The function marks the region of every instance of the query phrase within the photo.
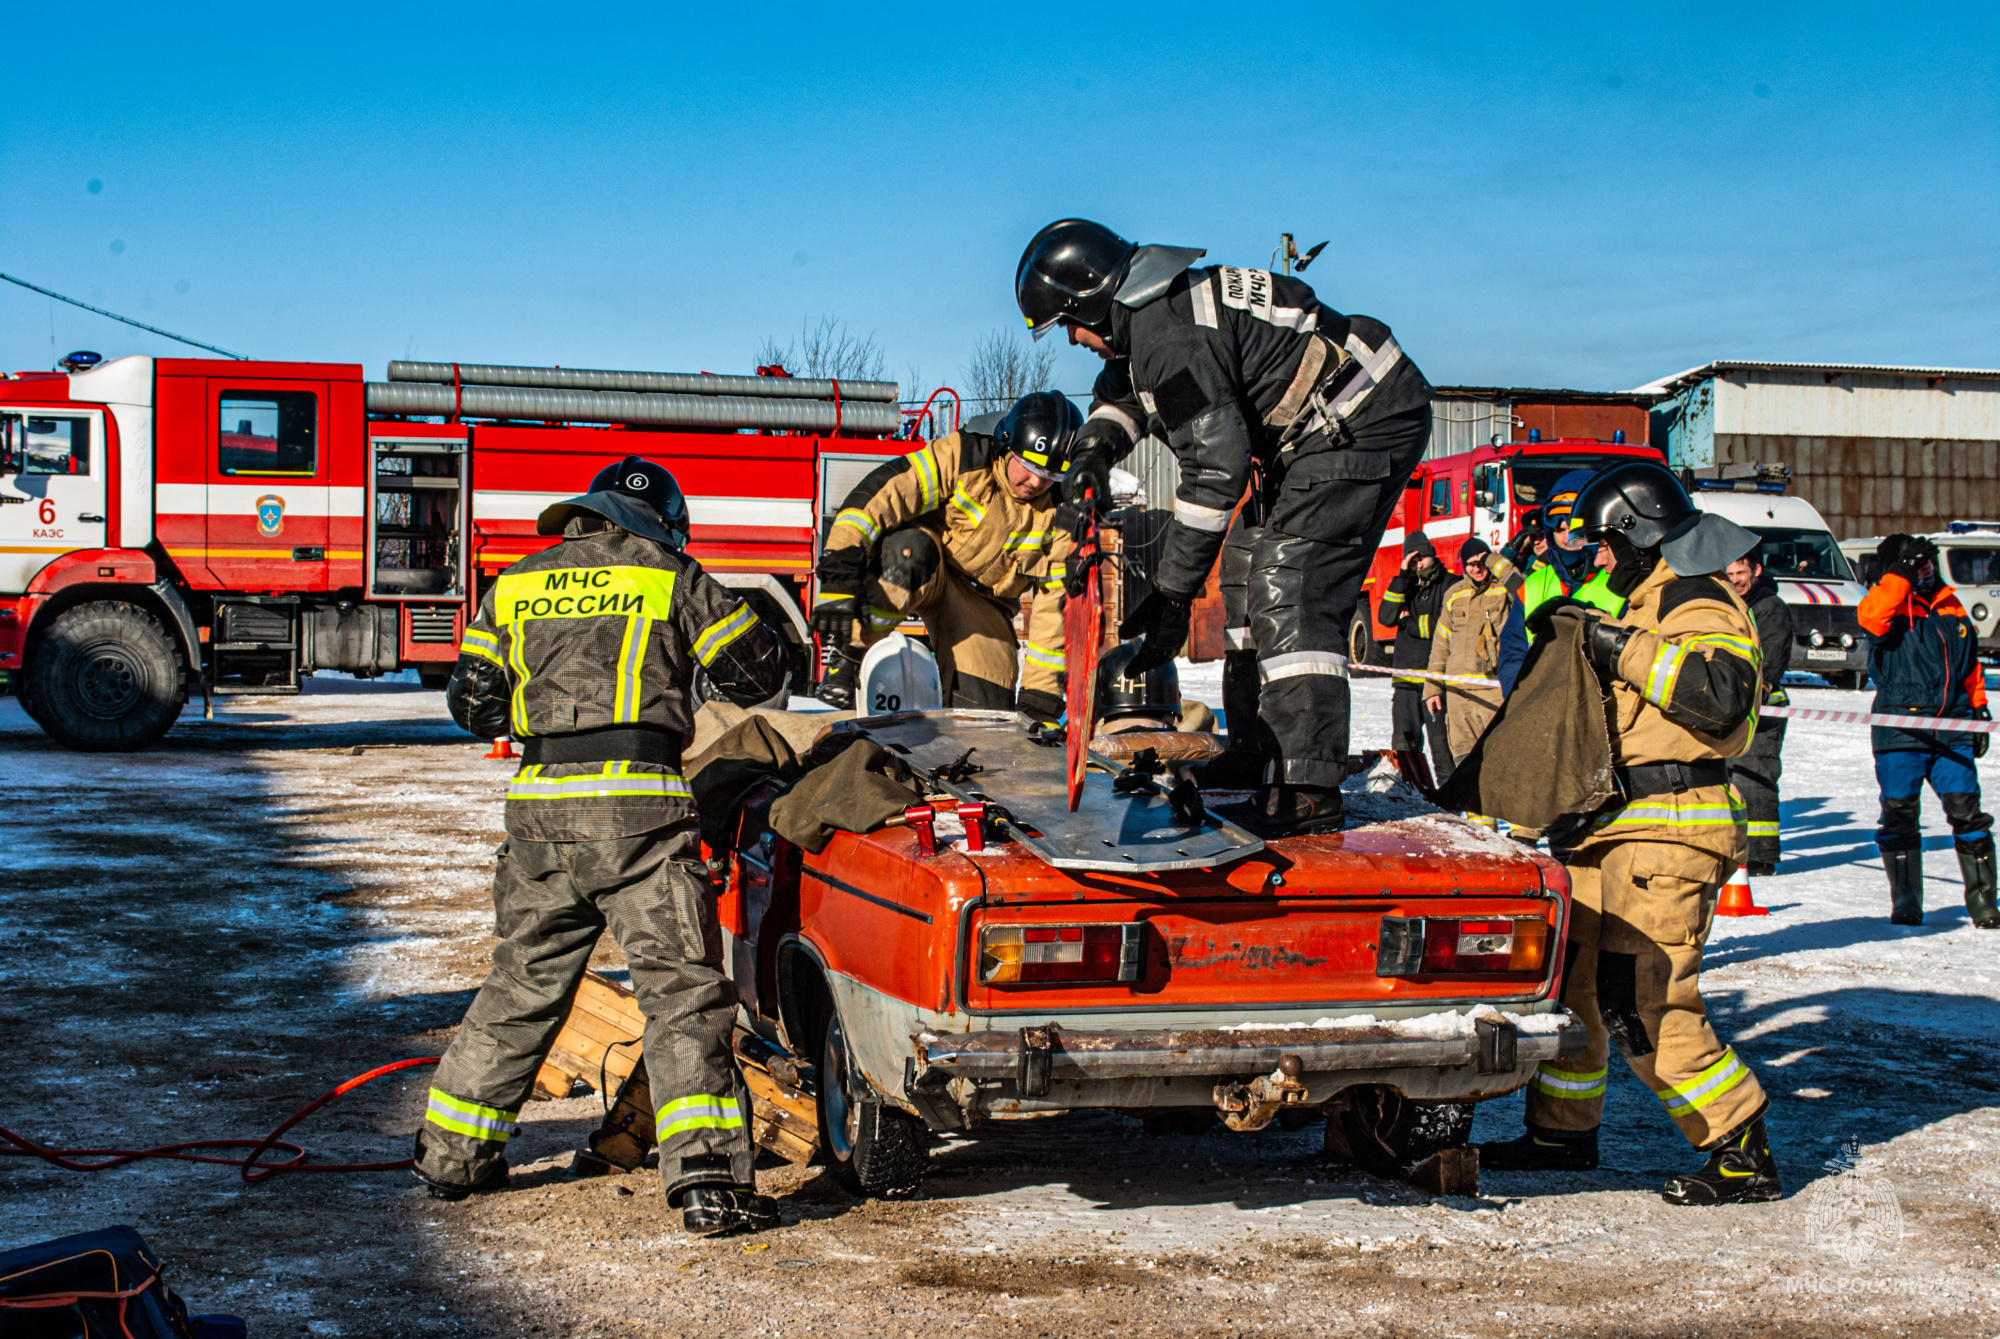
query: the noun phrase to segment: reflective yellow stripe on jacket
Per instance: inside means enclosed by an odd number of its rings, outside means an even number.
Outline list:
[[[451,1132],[478,1139],[505,1143],[518,1128],[518,1113],[489,1107],[459,1099],[433,1086],[430,1091],[426,1116],[427,1121]]]
[[[696,639],[691,649],[695,658],[704,666],[710,665],[718,653],[749,630],[759,622],[746,601],[725,617],[709,625]]]
[[[505,665],[501,657],[499,641],[494,635],[477,628],[467,628],[459,646],[461,654],[473,655],[486,660],[503,669]]]
[[[629,762],[619,761],[604,764],[598,772],[550,778],[543,777],[544,766],[531,764],[522,768],[509,784],[506,797],[509,802],[587,799],[630,796],[692,799],[691,788],[682,776],[669,772],[633,773]]]

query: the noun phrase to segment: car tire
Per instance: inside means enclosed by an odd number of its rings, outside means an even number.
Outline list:
[[[1385,1085],[1359,1085],[1342,1091],[1326,1105],[1325,1147],[1328,1153],[1375,1175],[1395,1179],[1406,1177],[1410,1169],[1444,1149],[1463,1147],[1471,1137],[1474,1104],[1416,1101]]]
[[[420,684],[426,691],[443,691],[448,687],[453,671],[449,669],[439,670],[431,670],[419,669],[418,674]]]
[[[186,697],[186,669],[179,645],[156,618],[141,607],[121,601],[91,601],[61,612],[38,637],[27,675],[33,717],[51,737],[68,748],[84,751],[130,751],[154,743],[174,725]]]
[[[818,1060],[817,1104],[822,1158],[835,1181],[852,1194],[869,1198],[908,1193],[919,1186],[927,1162],[925,1126],[914,1117],[873,1097],[853,1065],[836,1009],[828,1007]]]

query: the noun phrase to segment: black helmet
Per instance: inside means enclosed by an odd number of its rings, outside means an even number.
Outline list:
[[[568,521],[579,511],[599,516],[629,531],[683,550],[688,543],[690,520],[685,498],[674,477],[665,467],[637,456],[628,456],[616,464],[605,467],[593,479],[586,494],[548,506],[537,519],[537,533],[545,535],[563,534]]]
[[[1126,668],[1142,649],[1143,639],[1136,639],[1121,644],[1105,653],[1099,663],[1096,702],[1097,714],[1105,721],[1140,715],[1176,719],[1181,708],[1177,669],[1171,660],[1135,678],[1126,673]]]
[[[1679,479],[1662,464],[1635,460],[1600,472],[1578,492],[1572,515],[1586,539],[1607,541],[1615,537],[1626,547],[1641,551],[1657,551],[1661,544],[1689,530],[1701,517]]]
[[[1020,456],[1034,474],[1046,480],[1055,481],[1068,469],[1077,432],[1083,424],[1082,414],[1066,396],[1056,391],[1037,391],[1021,398],[993,430],[994,442],[1001,452]]]
[[[1016,290],[1018,303],[1035,340],[1055,329],[1061,319],[1069,319],[1089,328],[1100,328],[1107,320],[1113,299],[1136,246],[1099,224],[1069,218],[1046,226],[1030,241],[1017,267]]]

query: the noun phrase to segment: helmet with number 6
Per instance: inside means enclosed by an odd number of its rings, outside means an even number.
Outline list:
[[[593,479],[586,494],[550,505],[537,518],[537,534],[548,535],[561,534],[577,512],[592,513],[626,530],[668,545],[677,550],[684,549],[689,539],[689,516],[685,497],[671,472],[661,465],[637,456],[630,456],[601,470]]]

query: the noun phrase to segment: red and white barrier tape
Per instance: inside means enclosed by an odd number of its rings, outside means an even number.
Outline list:
[[[2000,722],[1938,717],[1788,707],[1766,706],[1760,709],[1759,716],[1824,721],[1833,723],[1963,732],[2000,733]]]
[[[1790,707],[1766,706],[1760,708],[1759,717],[1814,720],[1832,723],[1962,732],[2000,733],[2000,722],[1924,716]],[[1389,675],[1410,683],[1444,683],[1486,688],[1498,688],[1497,680],[1470,676],[1430,675],[1421,671],[1349,664],[1350,672]]]

